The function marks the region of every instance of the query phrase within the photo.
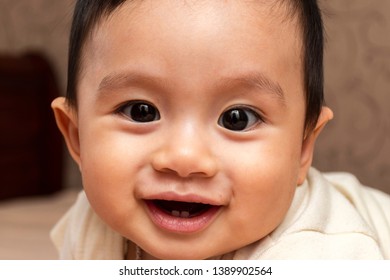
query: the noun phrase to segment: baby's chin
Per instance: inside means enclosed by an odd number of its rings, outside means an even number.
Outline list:
[[[251,238],[247,238],[242,234],[238,236],[237,235],[229,239],[223,238],[223,234],[214,233],[213,237],[199,235],[197,236],[187,236],[183,238],[176,238],[175,240],[163,239],[154,239],[150,236],[147,240],[143,239],[140,239],[138,244],[141,249],[141,259],[177,260],[196,260],[219,259],[232,259],[236,251],[252,244],[263,238],[263,236],[251,236]]]
[[[216,257],[215,255],[209,253],[197,252],[186,252],[182,251],[178,252],[156,252],[152,255],[142,250],[141,257],[141,259],[148,259],[169,260],[199,260],[212,259]],[[197,251],[195,248],[193,249]]]
[[[189,248],[183,248],[184,246],[175,246],[175,248],[165,249],[167,248],[160,248],[152,247],[147,249],[147,252],[145,249],[141,249],[141,259],[148,259],[171,260],[201,260],[219,258],[220,256],[230,252],[230,250],[225,248],[225,250],[216,250],[212,248],[199,248],[199,246],[194,245]]]

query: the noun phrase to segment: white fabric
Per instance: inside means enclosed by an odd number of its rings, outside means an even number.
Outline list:
[[[112,230],[102,222],[100,218],[94,213],[89,204],[84,192],[80,192],[77,201],[61,219],[53,229],[51,233],[51,238],[55,246],[59,252],[59,258],[63,259],[86,260],[90,259],[105,260],[119,260],[124,258],[125,242],[124,238]]]
[[[390,259],[390,196],[376,190],[362,186],[352,175],[345,173],[335,173],[323,175],[315,169],[311,169],[305,183],[297,188],[293,202],[283,222],[270,234],[261,240],[238,250],[219,257],[225,259]],[[92,210],[83,191],[74,205],[59,222],[50,235],[60,254],[60,259],[123,259],[125,252],[125,239],[105,225]]]

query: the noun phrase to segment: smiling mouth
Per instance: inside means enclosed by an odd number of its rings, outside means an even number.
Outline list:
[[[151,200],[150,202],[158,209],[163,212],[174,217],[187,218],[193,218],[201,215],[205,213],[213,207],[212,205],[200,203],[184,202],[179,201],[157,200]]]
[[[202,203],[178,201],[172,200],[153,199],[151,200],[144,200],[147,207],[149,216],[155,225],[160,228],[171,232],[180,233],[178,234],[184,233],[189,234],[198,232],[204,229],[211,224],[215,217],[220,213],[221,205],[214,205]]]

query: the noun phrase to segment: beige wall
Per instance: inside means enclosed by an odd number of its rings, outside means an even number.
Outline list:
[[[390,4],[389,0],[323,0],[323,6],[326,13],[325,22],[327,31],[326,64],[325,74],[327,103],[335,111],[335,118],[320,138],[316,151],[315,166],[323,170],[336,170],[353,172],[364,183],[390,192],[390,62]],[[29,48],[43,49],[54,62],[63,92],[65,87],[68,36],[73,0],[54,1],[50,0],[0,0],[0,51],[19,53]],[[68,161],[66,186],[81,186],[77,168]]]
[[[73,0],[63,0],[59,1],[47,0],[0,0],[0,52],[6,52],[16,54],[20,54],[26,50],[33,49],[41,50],[46,54],[53,64],[55,68],[59,84],[63,93],[65,92],[67,59],[67,49],[71,18],[73,11]],[[65,185],[74,187],[81,186],[79,175],[77,169],[68,156],[66,159],[66,180]]]
[[[325,21],[327,33],[327,42],[325,58],[325,92],[328,105],[334,110],[335,117],[320,139],[316,151],[315,165],[322,170],[339,170],[352,172],[364,183],[385,190],[390,193],[390,12],[390,0],[324,0],[323,5],[326,14]]]

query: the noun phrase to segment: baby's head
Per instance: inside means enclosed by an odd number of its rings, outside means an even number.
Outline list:
[[[84,188],[92,207],[104,222],[152,256],[159,258],[201,259],[223,254],[257,241],[273,231],[281,222],[289,209],[296,186],[302,185],[311,164],[315,140],[323,127],[332,116],[331,110],[323,106],[323,41],[321,17],[315,1],[284,0],[264,1],[154,1],[150,0],[118,1],[83,1],[77,1],[71,36],[67,98],[56,99],[53,104],[57,122],[64,136],[70,152],[81,170]]]

